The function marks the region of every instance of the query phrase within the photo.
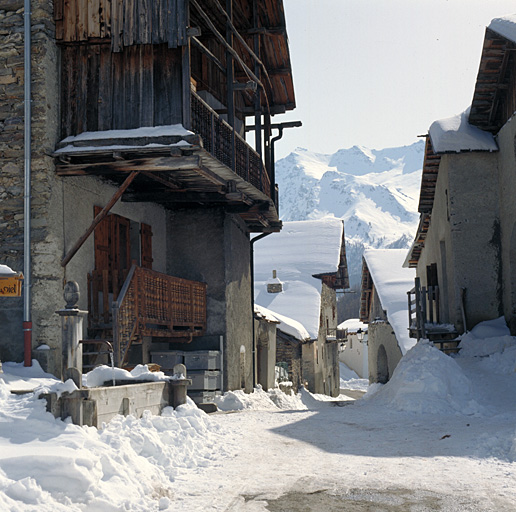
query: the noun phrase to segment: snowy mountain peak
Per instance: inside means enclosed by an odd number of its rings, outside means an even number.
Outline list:
[[[417,208],[424,151],[424,141],[419,141],[409,146],[376,150],[357,145],[347,149],[341,149],[332,155],[320,154],[300,148],[276,163],[276,175],[280,190],[280,216],[285,221],[316,219],[328,216],[344,219],[348,251],[348,263],[352,281],[357,282],[361,266],[361,255],[364,248],[408,248],[417,227],[418,217]]]

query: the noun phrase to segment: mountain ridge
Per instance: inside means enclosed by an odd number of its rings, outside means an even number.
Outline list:
[[[345,225],[348,265],[352,284],[359,282],[361,270],[361,259],[364,248],[410,248],[419,218],[417,209],[424,152],[424,141],[418,141],[411,145],[377,150],[359,146],[339,150],[331,155],[313,152],[300,147],[276,163],[276,180],[280,189],[280,215],[283,221],[316,219],[328,216],[344,219]]]

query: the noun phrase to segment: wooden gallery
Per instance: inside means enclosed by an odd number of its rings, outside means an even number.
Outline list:
[[[31,0],[32,31],[28,68],[19,26],[23,26],[23,0],[0,0],[0,28],[6,43],[0,51],[0,170],[0,263],[24,272],[26,290],[21,298],[0,298],[0,360],[39,359],[50,373],[62,375],[61,321],[56,312],[64,307],[63,290],[66,281],[77,281],[81,292],[78,308],[87,312],[84,322],[84,367],[96,364],[105,345],[95,343],[102,339],[113,344],[116,364],[122,367],[151,362],[154,356],[167,364],[167,353],[216,352],[222,389],[251,389],[255,383],[252,295],[251,235],[279,231],[278,193],[274,177],[274,145],[286,124],[274,124],[271,117],[296,108],[282,0]],[[27,119],[24,115],[28,102],[33,110]]]

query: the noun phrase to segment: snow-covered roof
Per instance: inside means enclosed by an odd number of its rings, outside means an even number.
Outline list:
[[[348,333],[354,334],[360,329],[367,334],[368,328],[368,324],[363,323],[359,319],[351,318],[353,319],[348,319],[338,325],[338,329],[347,329]]]
[[[303,341],[311,338],[310,336],[305,328],[301,323],[297,321],[263,307],[255,304],[254,309],[255,315],[256,315],[268,321],[277,323],[277,329],[297,339]]]
[[[406,353],[417,341],[409,337],[407,292],[414,287],[415,269],[403,267],[407,249],[367,249],[364,253],[364,257],[382,306],[386,312],[389,323],[393,328],[402,354]]]
[[[452,117],[436,121],[430,126],[429,133],[434,151],[436,153],[456,152],[467,151],[495,151],[499,150],[492,134],[484,131],[468,123],[470,109],[468,108],[462,113]]]
[[[254,250],[255,274],[255,302],[275,312],[300,322],[306,329],[312,339],[317,338],[319,326],[321,281],[313,277],[314,274],[331,273],[337,272],[340,258],[343,229],[343,221],[332,216],[317,220],[284,222],[282,232],[271,235],[256,243]],[[277,277],[283,284],[283,291],[279,293],[267,293],[267,283],[272,277],[272,270],[277,270]]]
[[[193,132],[185,129],[181,124],[176,124],[174,125],[168,125],[152,127],[142,127],[133,129],[115,130],[109,130],[90,132],[84,132],[75,136],[70,136],[61,141],[64,143],[72,143],[80,141],[107,139],[117,139],[128,138],[149,137],[172,136],[181,136],[192,135]]]
[[[516,14],[512,14],[502,17],[493,19],[488,27],[488,29],[492,30],[503,37],[515,43],[516,43]]]

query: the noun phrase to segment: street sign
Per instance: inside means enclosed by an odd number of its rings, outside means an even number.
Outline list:
[[[21,272],[10,276],[0,275],[0,297],[17,297],[21,296],[22,284],[23,279],[23,275]]]

